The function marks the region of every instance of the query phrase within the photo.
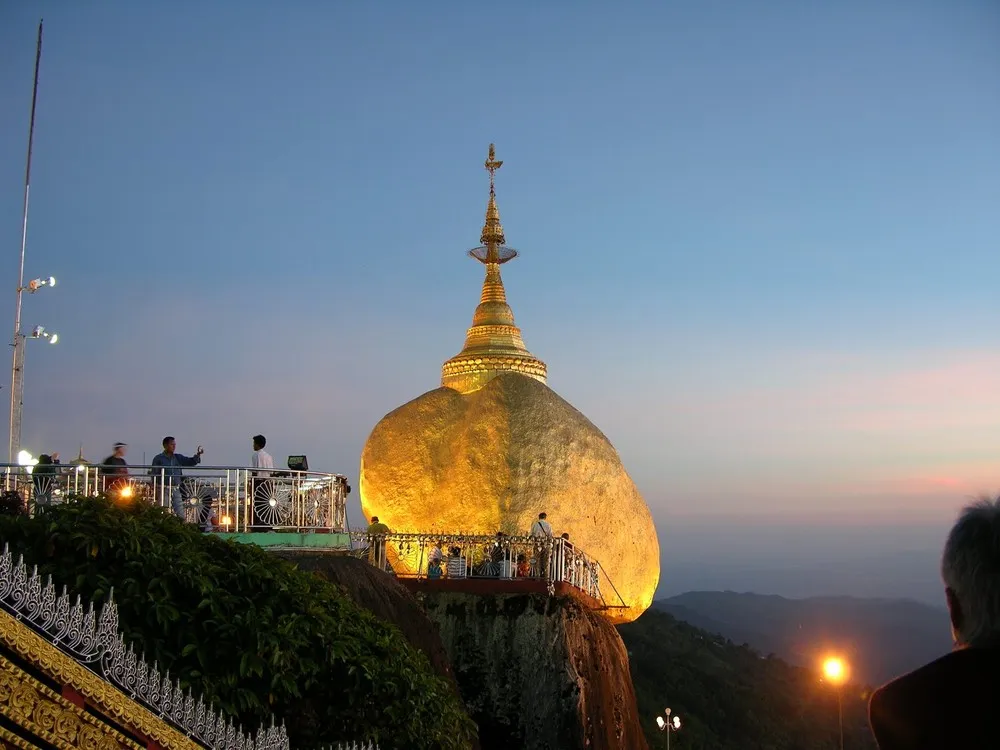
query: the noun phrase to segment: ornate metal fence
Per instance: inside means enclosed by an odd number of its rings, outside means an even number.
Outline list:
[[[22,559],[15,560],[6,545],[0,557],[0,608],[27,626],[96,675],[110,683],[177,729],[207,747],[220,750],[288,750],[289,742],[284,726],[263,728],[252,734],[246,734],[200,698],[182,690],[179,684],[125,644],[119,632],[117,608],[111,596],[97,615],[92,604],[85,610],[79,598],[73,603],[65,590],[58,596],[50,578],[43,583],[35,568],[30,574]]]
[[[276,530],[317,531],[344,531],[347,527],[346,500],[349,487],[343,475],[291,470],[261,470],[239,467],[198,466],[183,469],[181,477],[173,477],[165,467],[129,466],[127,475],[118,475],[98,466],[53,465],[44,468],[0,465],[4,480],[4,491],[18,493],[26,507],[63,502],[67,497],[96,495],[103,492],[122,502],[145,501],[170,509],[176,505],[182,509],[186,520],[212,530],[243,533]]]
[[[598,562],[567,540],[558,538],[498,535],[438,534],[372,534],[351,531],[351,541],[356,555],[365,559],[375,566],[401,577],[456,580],[472,578],[506,580],[531,579],[566,583],[599,601],[606,602],[602,592],[602,577],[606,586],[618,596]],[[624,605],[619,596],[613,606]]]

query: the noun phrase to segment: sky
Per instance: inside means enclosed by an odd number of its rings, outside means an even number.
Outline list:
[[[0,271],[15,288],[36,27],[45,18],[25,276],[57,276],[59,285],[24,300],[24,324],[59,332],[58,346],[29,342],[22,444],[31,451],[102,458],[117,439],[130,443],[133,463],[157,453],[162,435],[175,434],[182,454],[204,445],[208,464],[246,464],[251,434],[263,432],[275,457],[306,452],[313,467],[356,477],[363,440],[384,413],[439,384],[441,363],[459,351],[478,296],[483,268],[462,253],[478,243],[489,182],[482,165],[491,141],[505,164],[496,177],[498,201],[508,243],[522,255],[503,269],[508,296],[528,348],[549,365],[549,385],[587,415],[615,444],[656,519],[664,560],[663,593],[703,586],[794,592],[936,595],[936,556],[955,512],[973,494],[1000,489],[996,446],[1000,423],[1000,251],[1000,7],[992,0],[806,0],[603,3],[401,3],[148,2],[0,2],[0,161]]]

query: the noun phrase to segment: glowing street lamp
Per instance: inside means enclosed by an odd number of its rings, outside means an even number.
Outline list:
[[[848,676],[848,668],[846,662],[838,657],[829,657],[822,663],[822,670],[825,680],[837,688],[838,712],[840,745],[840,749],[843,750],[843,722],[842,699],[842,687]]]
[[[681,727],[681,720],[677,714],[672,714],[672,709],[668,707],[664,711],[664,715],[658,715],[656,718],[656,723],[659,730],[666,733],[668,750],[670,746],[670,735],[674,732],[679,731]]]

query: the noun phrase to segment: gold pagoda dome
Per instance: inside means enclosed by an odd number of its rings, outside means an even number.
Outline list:
[[[545,511],[556,535],[568,532],[574,545],[595,557],[626,606],[607,612],[615,622],[632,621],[650,605],[659,579],[659,545],[649,509],[626,471],[614,446],[596,426],[548,386],[546,365],[526,349],[505,294],[499,268],[518,254],[506,245],[495,196],[495,172],[501,165],[491,144],[485,166],[490,174],[490,192],[479,246],[468,252],[486,268],[479,302],[461,352],[443,364],[441,385],[390,412],[373,428],[361,455],[359,490],[365,517],[377,516],[396,533],[526,534],[539,512]],[[614,592],[608,592],[609,605],[615,603]]]

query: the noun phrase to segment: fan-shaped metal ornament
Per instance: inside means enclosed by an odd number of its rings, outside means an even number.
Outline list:
[[[185,522],[200,524],[207,521],[206,514],[211,512],[212,501],[216,496],[214,488],[211,484],[197,479],[186,478],[180,483],[180,490],[185,511]]]
[[[257,517],[262,524],[269,526],[281,526],[289,523],[292,513],[292,496],[291,487],[285,483],[274,481],[269,481],[256,491],[254,498],[254,509]]]

